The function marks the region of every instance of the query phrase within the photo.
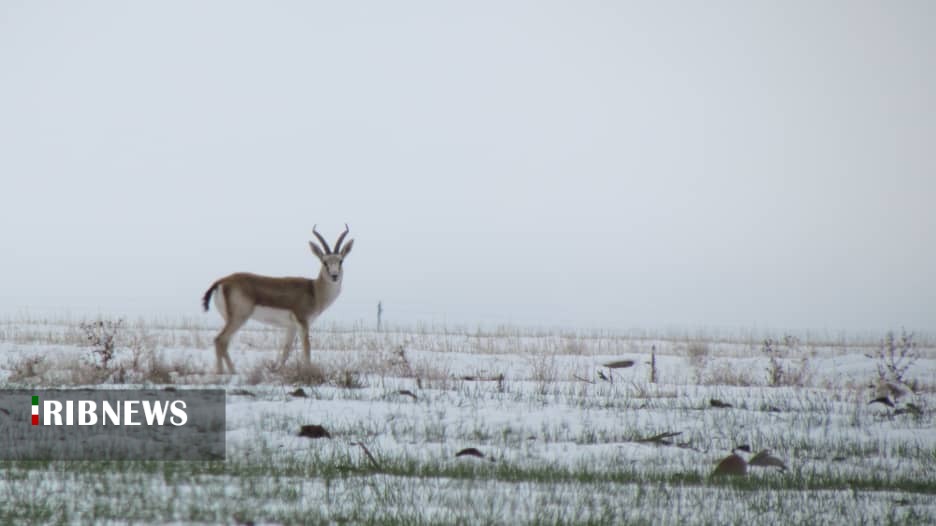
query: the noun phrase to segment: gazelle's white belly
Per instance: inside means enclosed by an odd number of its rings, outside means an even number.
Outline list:
[[[290,311],[262,306],[256,306],[251,316],[251,320],[257,321],[265,324],[283,327],[287,327],[296,326],[296,322],[293,315]]]
[[[287,328],[296,327],[296,322],[293,315],[290,311],[263,306],[254,306],[250,319],[259,322],[270,325]],[[223,287],[220,285],[213,298],[217,310],[226,320],[227,314],[224,296]]]

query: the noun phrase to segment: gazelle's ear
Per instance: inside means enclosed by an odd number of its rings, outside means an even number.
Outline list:
[[[324,256],[324,254],[318,245],[311,241],[309,241],[309,245],[313,253],[321,260],[323,260]]]
[[[342,247],[341,251],[341,255],[342,257],[346,257],[351,250],[353,245],[354,241],[352,238],[347,244]]]

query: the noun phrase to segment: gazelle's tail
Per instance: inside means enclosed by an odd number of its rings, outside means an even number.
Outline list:
[[[219,285],[219,281],[215,281],[211,286],[205,293],[202,299],[202,304],[205,311],[209,311],[209,305],[210,299],[215,290]]]

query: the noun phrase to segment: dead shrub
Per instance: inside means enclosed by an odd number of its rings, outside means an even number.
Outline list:
[[[705,379],[705,383],[709,385],[752,386],[754,383],[750,372],[744,369],[738,369],[727,362],[723,362],[710,370]]]
[[[281,366],[276,368],[273,372],[280,382],[291,385],[307,385],[312,386],[325,384],[327,376],[321,366],[314,363],[307,363],[303,360],[297,360],[295,361],[289,361]]]
[[[420,389],[425,389],[450,390],[454,388],[455,384],[451,370],[446,367],[441,367],[433,363],[426,361],[417,364],[414,369],[417,386]]]
[[[711,353],[709,344],[702,342],[693,342],[687,345],[687,354],[691,365],[695,367],[702,368],[705,366]]]
[[[257,385],[268,382],[277,377],[276,372],[278,368],[276,362],[273,360],[263,360],[257,362],[246,372],[245,381],[248,385]]]
[[[361,376],[358,372],[346,369],[342,370],[336,371],[330,377],[330,382],[338,387],[350,389],[357,389],[365,387],[365,384]]]
[[[761,351],[770,359],[766,371],[768,375],[768,385],[773,386],[797,386],[801,387],[807,385],[812,380],[812,372],[809,366],[809,358],[801,353],[799,347],[799,339],[791,335],[785,335],[781,343],[769,338],[763,341]],[[782,358],[791,355],[801,355],[795,359],[795,365],[785,364]]]
[[[881,342],[875,355],[869,356],[877,360],[877,372],[880,381],[894,381],[907,384],[913,387],[914,382],[909,382],[905,377],[920,357],[913,333],[909,333],[902,329],[900,337],[896,337],[893,331],[889,331]]]
[[[92,385],[104,383],[114,374],[114,370],[101,368],[85,360],[67,358],[55,364],[55,369],[50,369],[45,376],[44,379],[48,384],[53,385],[61,383],[71,385]]]
[[[583,341],[575,335],[571,337],[562,337],[562,344],[561,346],[563,354],[572,355],[585,355],[587,352],[587,347]]]
[[[537,393],[544,395],[550,391],[550,387],[555,388],[559,375],[559,369],[557,364],[555,355],[548,355],[536,354],[531,357],[532,379],[537,385]]]
[[[93,366],[99,369],[108,370],[116,354],[116,344],[119,333],[123,325],[123,319],[119,318],[115,320],[99,320],[92,322],[81,322],[80,327],[84,334],[84,344],[91,347],[91,354],[90,361]]]
[[[710,354],[710,348],[708,344],[703,342],[693,342],[688,344],[687,349],[687,353],[690,364],[693,368],[696,383],[700,385],[703,381]]]
[[[11,372],[8,381],[12,383],[25,383],[30,384],[41,383],[41,380],[49,368],[49,364],[43,356],[37,355],[26,356],[11,362],[9,367]]]
[[[395,371],[401,376],[411,378],[416,376],[416,375],[407,355],[406,356],[405,346],[401,345],[392,351],[392,353],[386,360],[387,363],[390,369]]]
[[[179,377],[191,376],[199,373],[200,369],[193,364],[188,358],[178,358],[172,361],[166,360],[162,354],[154,351],[149,351],[145,365],[142,369],[143,380],[148,383],[161,384],[167,384],[176,383]]]
[[[199,374],[201,369],[192,364],[189,358],[180,358],[170,361],[154,350],[153,338],[143,333],[132,336],[123,344],[119,344],[120,339],[118,331],[123,324],[119,320],[115,322],[94,322],[82,324],[86,332],[81,341],[91,347],[91,354],[63,356],[52,358],[44,356],[31,356],[11,364],[10,382],[23,382],[44,385],[91,385],[108,383],[119,384],[155,383],[160,384],[176,383],[178,377]]]

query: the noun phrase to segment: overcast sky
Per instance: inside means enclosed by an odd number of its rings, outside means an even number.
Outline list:
[[[26,1],[0,2],[0,314],[42,310],[218,317],[200,312],[199,298],[212,281],[233,271],[314,276],[320,267],[307,245],[314,223],[332,241],[347,221],[356,243],[346,265],[343,293],[326,319],[373,321],[377,300],[383,300],[386,320],[605,328],[758,328],[847,330],[936,329],[936,30],[936,1],[646,2],[444,2]]]

